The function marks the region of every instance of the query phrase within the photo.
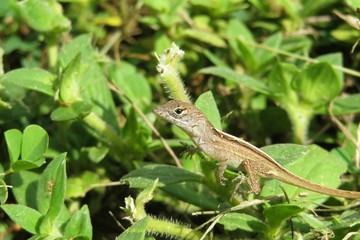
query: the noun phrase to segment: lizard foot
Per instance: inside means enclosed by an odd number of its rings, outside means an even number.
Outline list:
[[[229,180],[224,176],[223,175],[219,175],[219,181],[222,186],[226,186],[225,182]]]
[[[245,181],[246,183],[247,177],[241,172],[239,172],[239,175],[231,181],[234,183],[236,183],[236,184],[233,191],[232,198],[234,194],[238,192],[243,192],[243,190],[239,190],[241,186]]]
[[[181,155],[185,155],[183,156],[191,158],[197,153],[200,153],[200,151],[197,147],[187,143],[180,141],[180,142],[185,148],[185,149],[182,153],[181,151]],[[199,155],[202,157],[204,157],[201,154]]]

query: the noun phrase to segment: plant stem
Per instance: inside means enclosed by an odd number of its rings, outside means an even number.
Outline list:
[[[49,40],[48,45],[48,57],[49,65],[50,69],[54,69],[55,68],[58,56],[58,46],[56,41]]]
[[[124,149],[126,149],[126,151],[130,151],[129,146],[124,147],[124,142],[119,136],[114,129],[93,112],[92,112],[84,118],[83,117],[83,121],[100,135],[104,137],[106,141],[114,152],[116,156],[117,157],[118,157],[122,156],[123,150]],[[130,161],[122,161],[125,167],[129,170],[133,168]]]
[[[313,116],[313,112],[310,106],[293,105],[287,104],[285,108],[289,116],[293,129],[293,139],[294,143],[301,144],[305,144],[307,139],[310,122]]]
[[[149,216],[148,215],[149,224],[148,226],[149,232],[153,233],[157,233],[171,236],[176,238],[185,239],[200,239],[202,234],[199,232],[190,228],[178,224],[163,220],[155,219]]]
[[[109,141],[110,145],[117,145],[117,143],[121,142],[121,140],[117,134],[116,134],[114,129],[105,122],[98,116],[93,112],[92,112],[84,118],[83,117],[83,121],[89,125],[89,126],[95,130],[100,134],[106,137],[107,140]]]
[[[164,54],[159,57],[156,55],[159,62],[157,66],[157,69],[164,84],[166,88],[173,98],[182,101],[187,102],[191,102],[187,94],[182,80],[179,74],[179,70],[178,69],[180,60],[184,57],[184,53],[174,42],[170,49],[165,50]]]

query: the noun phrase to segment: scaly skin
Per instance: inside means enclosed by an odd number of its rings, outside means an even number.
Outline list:
[[[258,180],[258,176],[277,179],[283,182],[316,192],[338,197],[351,198],[355,199],[360,198],[360,192],[340,190],[327,187],[314,183],[293,174],[280,165],[273,159],[263,151],[251,144],[245,141],[216,129],[209,121],[203,113],[192,104],[175,100],[171,100],[165,104],[156,107],[153,111],[159,117],[179,127],[188,134],[197,147],[210,157],[220,161],[219,171],[219,179],[224,179],[223,173],[227,166],[239,167],[242,163],[248,175],[247,181],[253,193],[260,193],[260,186]]]

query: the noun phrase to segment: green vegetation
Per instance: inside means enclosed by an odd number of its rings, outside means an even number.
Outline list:
[[[360,145],[359,113],[360,109],[359,79],[360,57],[357,44],[360,26],[357,16],[360,3],[354,0],[295,0],[291,1],[233,0],[170,0],[107,1],[103,0],[2,0],[0,10],[0,119],[2,134],[0,173],[0,239],[7,239],[225,239],[289,239],[342,238],[360,239],[360,214],[357,202],[310,192],[269,179],[262,180],[262,192],[258,195],[247,192],[246,184],[232,199],[234,184],[231,180],[240,174],[228,169],[225,174],[229,180],[224,187],[216,178],[216,161],[194,152],[181,154],[191,143],[186,135],[177,128],[157,119],[151,111],[153,107],[168,100],[170,96],[192,102],[206,114],[216,127],[259,146],[282,165],[299,176],[330,187],[359,191]],[[164,51],[172,46],[173,41],[184,52],[183,56],[161,58]],[[170,62],[171,66],[157,66],[158,61]]]

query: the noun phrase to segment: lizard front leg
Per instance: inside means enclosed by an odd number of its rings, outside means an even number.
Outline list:
[[[186,149],[179,154],[182,155],[185,157],[189,157],[191,159],[196,153],[200,153],[199,154],[203,159],[203,156],[201,154],[201,150],[197,147],[182,141],[180,141],[180,145],[181,143],[185,148]]]
[[[217,169],[217,176],[220,183],[220,184],[224,186],[226,184],[224,183],[227,179],[224,175],[224,173],[227,167],[228,163],[228,161],[221,161],[220,160],[219,165]]]

